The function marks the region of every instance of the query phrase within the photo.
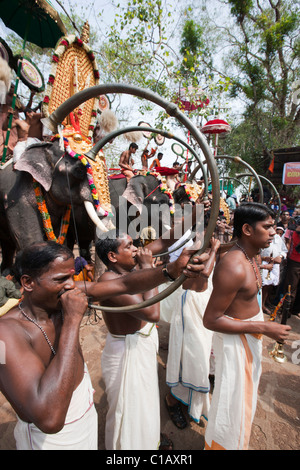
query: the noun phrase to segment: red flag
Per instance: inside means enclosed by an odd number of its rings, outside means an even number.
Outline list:
[[[272,173],[274,172],[274,164],[275,156],[273,153],[273,158],[269,166],[268,170]]]

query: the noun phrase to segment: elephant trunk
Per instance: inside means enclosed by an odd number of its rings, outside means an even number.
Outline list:
[[[85,208],[90,218],[96,226],[97,227],[102,231],[105,232],[109,231],[108,230],[103,223],[99,218],[93,205],[90,201],[84,201]]]

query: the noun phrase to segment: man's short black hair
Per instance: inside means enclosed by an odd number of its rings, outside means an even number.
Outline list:
[[[25,117],[27,113],[34,112],[34,110],[33,109],[29,107],[25,107],[24,111],[23,111],[25,115]]]
[[[22,275],[28,275],[35,279],[48,270],[49,265],[57,258],[60,257],[67,259],[74,257],[73,253],[67,246],[59,244],[53,241],[48,241],[34,244],[24,249],[17,254],[14,266],[15,277],[19,283]]]
[[[247,203],[243,203],[235,210],[234,214],[233,229],[234,227],[233,236],[239,238],[242,236],[242,229],[243,225],[247,223],[254,228],[257,222],[264,221],[270,216],[275,219],[275,215],[273,211],[267,206],[263,204],[259,203],[254,203],[251,202]]]
[[[118,253],[118,249],[121,243],[122,238],[126,237],[125,233],[115,229],[107,232],[100,238],[96,241],[95,248],[97,254],[102,262],[103,262],[107,267],[109,263],[108,254],[110,252]]]
[[[130,148],[137,149],[138,149],[138,145],[134,142],[132,142],[129,147],[130,150]]]

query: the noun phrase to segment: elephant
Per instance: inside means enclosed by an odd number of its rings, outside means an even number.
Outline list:
[[[94,223],[104,231],[105,227],[98,216],[93,204],[93,200],[85,168],[80,161],[73,158],[60,149],[59,141],[43,142],[28,147],[16,163],[14,168],[10,161],[0,170],[0,241],[2,252],[2,258],[1,271],[12,266],[15,250],[20,250],[32,244],[46,239],[42,218],[40,213],[34,188],[34,179],[40,186],[52,225],[54,235],[58,237],[60,231],[62,219],[66,212],[66,208],[72,203],[73,208],[85,206]]]
[[[110,179],[109,182],[111,201],[116,213],[116,224],[119,228],[128,233],[135,240],[139,239],[139,235],[143,228],[150,225],[155,228],[158,237],[163,234],[162,233],[170,228],[172,215],[171,216],[172,201],[167,192],[161,191],[161,181],[154,175],[148,174],[146,175],[137,175],[131,178],[126,186],[126,179]]]
[[[157,236],[162,235],[163,232],[170,228],[172,216],[170,213],[170,197],[160,189],[160,182],[154,175],[136,175],[130,179],[128,184],[125,177],[120,177],[109,179],[109,187],[112,210],[114,216],[111,220],[111,225],[131,235],[135,244],[139,244],[139,235],[143,228],[150,225],[154,226]],[[74,208],[76,231],[74,227],[73,221],[71,221],[67,237],[67,244],[72,250],[77,236],[81,256],[87,259],[91,258],[89,248],[91,243],[95,240],[96,232],[98,237],[102,236],[102,231],[97,229],[90,219],[82,206],[78,206]]]
[[[111,202],[115,216],[112,220],[113,225],[122,231],[128,233],[132,236],[133,240],[137,246],[140,242],[140,234],[144,227],[152,226],[155,230],[156,236],[160,236],[169,229],[174,220],[170,210],[170,197],[160,189],[160,182],[154,175],[148,175],[137,175],[131,178],[128,184],[126,178],[119,175],[115,178],[109,179],[109,187]],[[67,237],[68,246],[72,249],[74,245],[77,235],[79,243],[80,253],[85,259],[90,259],[90,252],[89,248],[91,244],[95,239],[95,226],[87,215],[86,211],[80,205],[74,208],[76,228],[76,232],[71,221]],[[174,190],[172,195],[176,212],[175,216],[180,220],[183,214],[183,206],[187,204],[191,204],[190,199],[183,186]],[[102,235],[101,231],[96,229],[98,238]]]

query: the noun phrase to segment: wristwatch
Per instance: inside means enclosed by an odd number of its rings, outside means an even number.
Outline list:
[[[165,264],[162,270],[163,275],[170,281],[173,282],[177,279],[172,278],[169,273],[167,269],[167,264]]]

